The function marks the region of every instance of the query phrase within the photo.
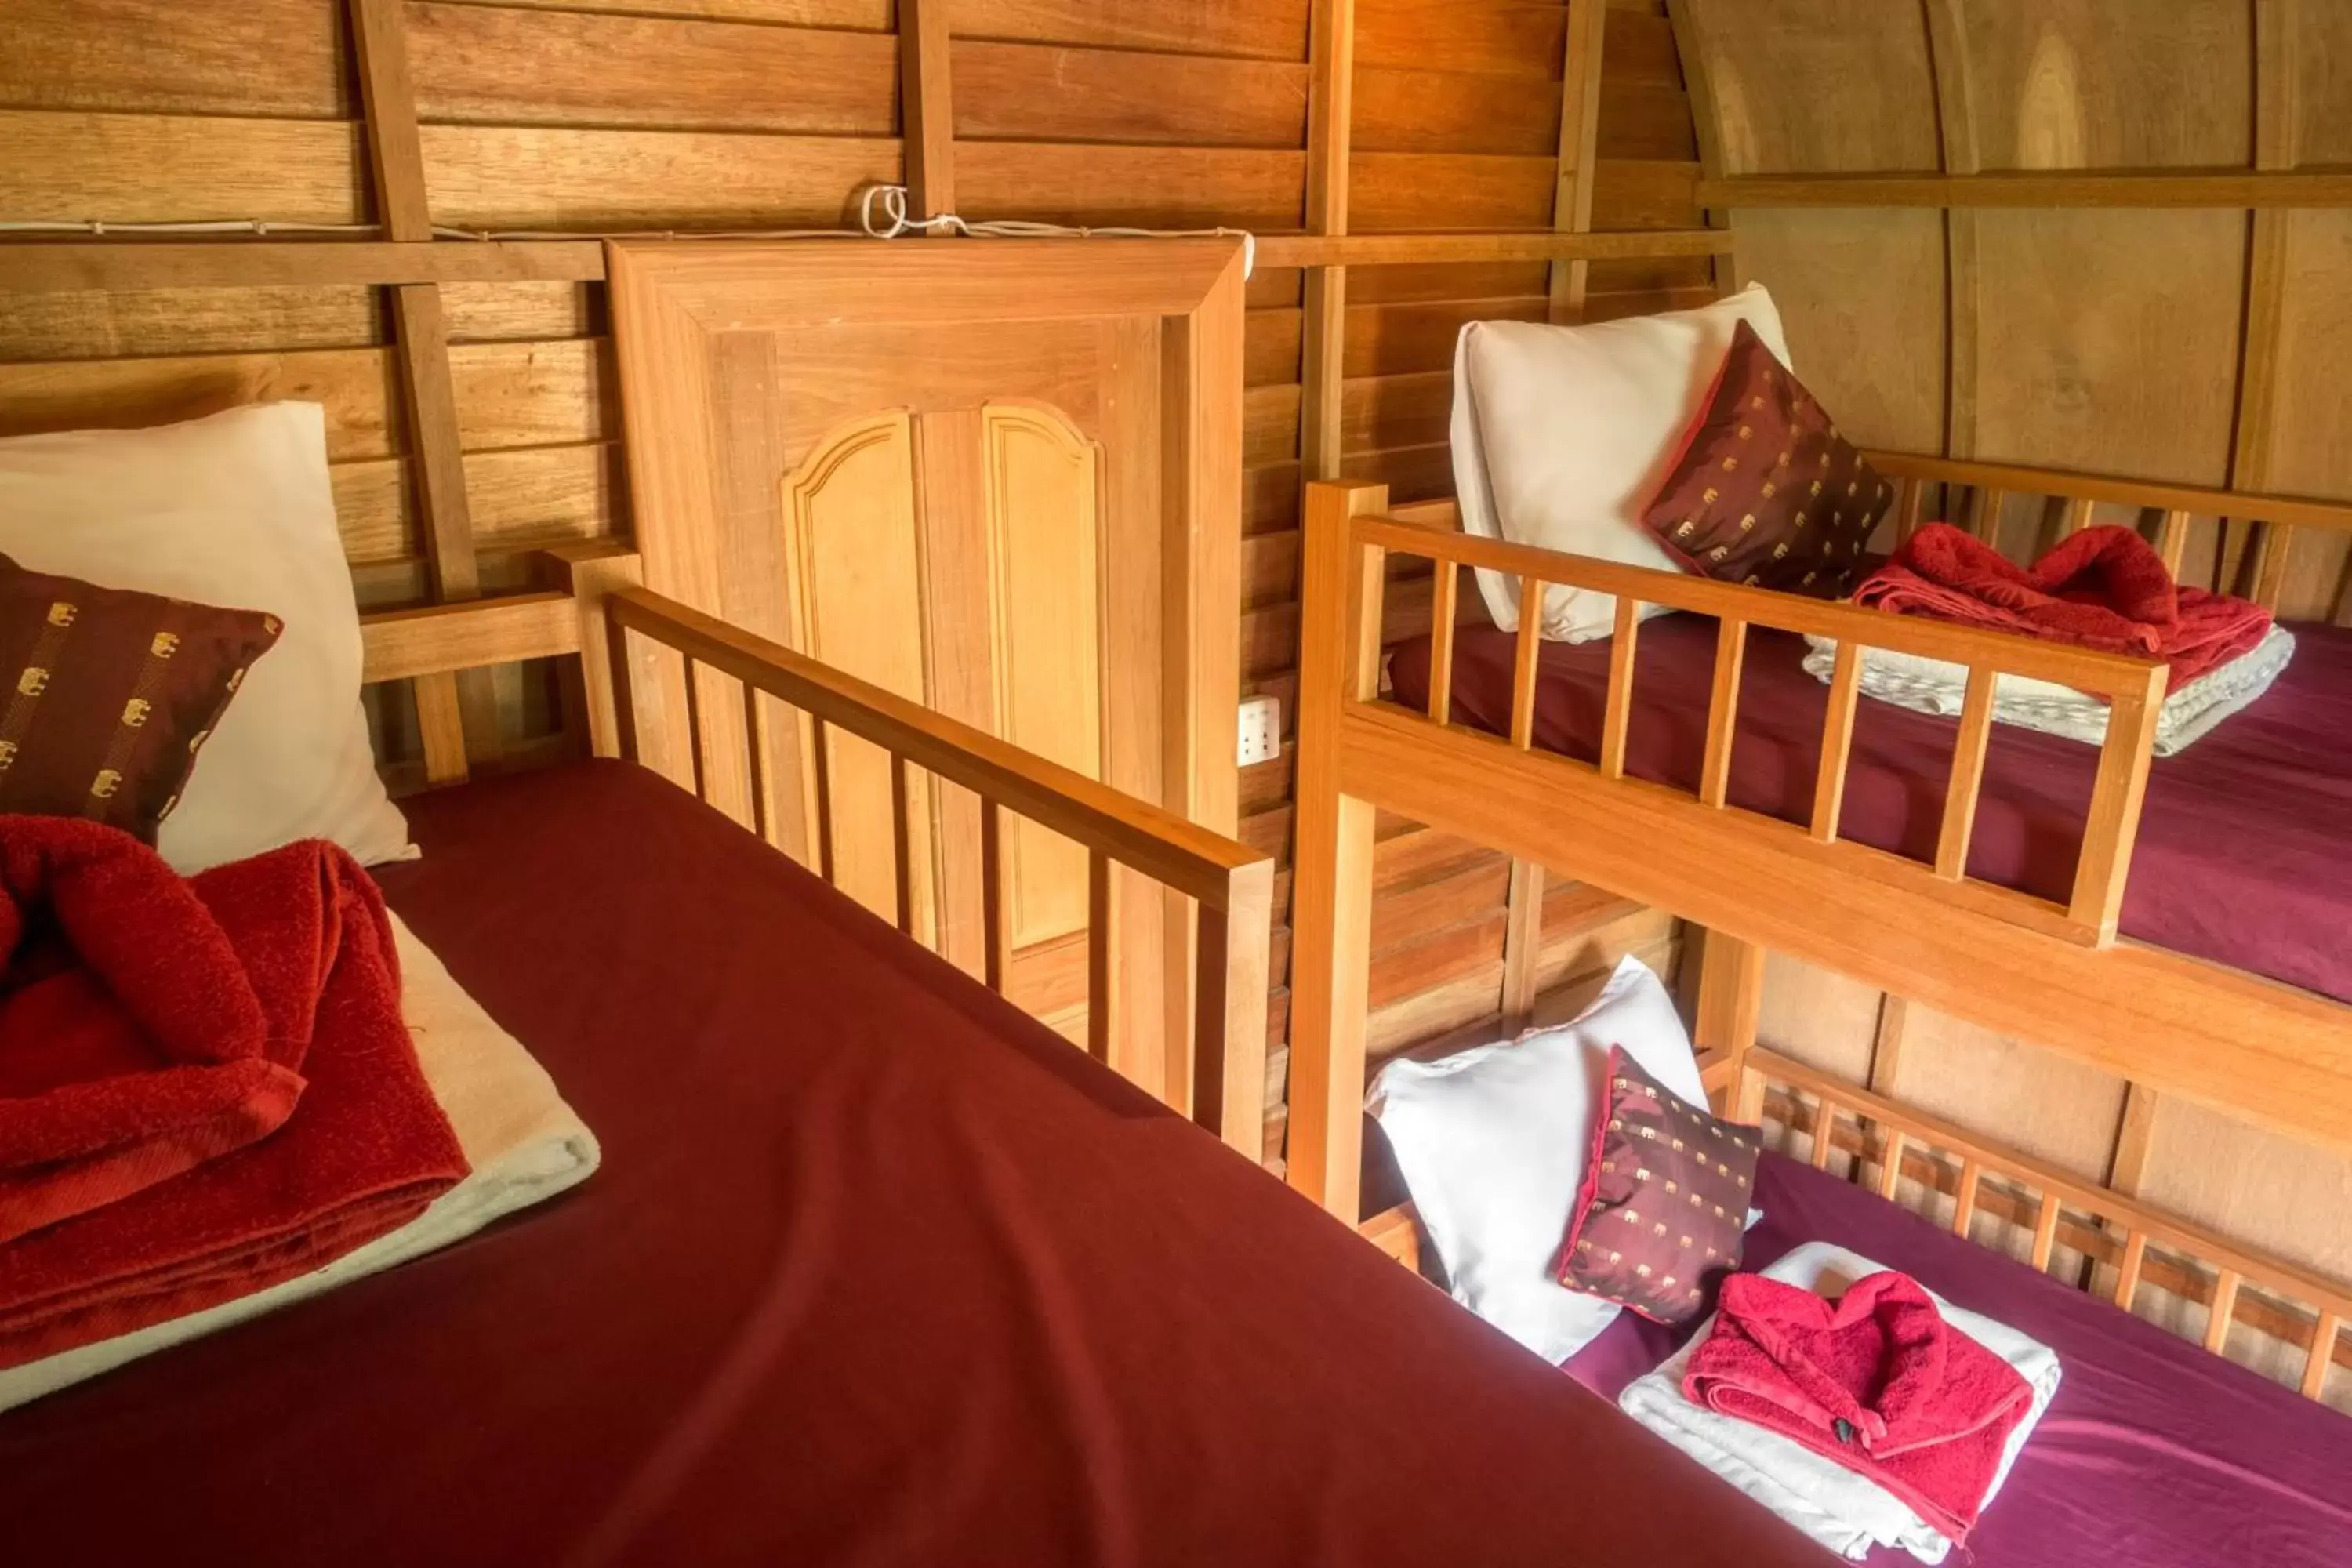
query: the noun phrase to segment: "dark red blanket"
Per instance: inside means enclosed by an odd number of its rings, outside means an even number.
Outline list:
[[[1931,523],[1919,530],[1887,563],[1855,589],[1853,602],[1895,613],[1916,615],[2168,662],[2171,689],[2255,647],[2271,628],[2272,614],[2250,601],[2178,585],[2159,554],[2131,528],[2096,527],[2073,533],[2029,569],[2017,566],[1983,541],[1946,523]]]
[[[10,1223],[0,1253],[0,1366],[14,1365],[215,1305],[319,1267],[413,1217],[467,1170],[455,1137],[424,1079],[401,1016],[399,978],[388,920],[374,885],[343,850],[318,842],[297,844],[184,881],[129,836],[83,822],[21,816],[0,818],[0,937],[12,959],[0,1008],[0,1208]]]
[[[1837,1302],[1759,1274],[1736,1274],[1725,1280],[1715,1326],[1694,1351],[1683,1390],[1696,1404],[1780,1434],[1884,1487],[1957,1543],[1973,1528],[2010,1434],[2031,1410],[2032,1390],[2020,1373],[1993,1352],[1948,1326],[1924,1289],[1907,1277],[1888,1270],[1856,1281]]]

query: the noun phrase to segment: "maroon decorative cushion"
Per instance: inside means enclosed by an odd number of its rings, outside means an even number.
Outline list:
[[[152,844],[159,823],[174,805],[204,743],[254,661],[274,646],[282,628],[277,617],[258,612],[222,609],[26,570],[0,558],[0,812],[82,817],[119,827]]]
[[[1840,597],[1852,586],[1865,544],[1893,502],[1893,489],[1841,435],[1820,405],[1743,321],[1702,412],[1685,437],[1683,451],[1643,517],[1648,530],[1691,571],[1717,579],[1823,597]]]
[[[1620,1047],[1611,1053],[1605,1111],[1598,1120],[1593,1151],[1562,1249],[1559,1278],[1568,1288],[1605,1298],[1668,1325],[1690,1322],[1710,1310],[1719,1280],[1738,1267],[1759,1153],[1757,1131],[1721,1121],[1660,1086]]]

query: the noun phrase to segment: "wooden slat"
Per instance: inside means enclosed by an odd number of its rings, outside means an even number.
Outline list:
[[[1832,1136],[1836,1117],[1835,1102],[1825,1094],[1817,1094],[1815,1116],[1811,1125],[1810,1160],[1814,1170],[1826,1170],[1833,1143]]]
[[[1904,1154],[1907,1141],[1906,1136],[1900,1129],[1887,1129],[1883,1131],[1879,1173],[1876,1187],[1879,1195],[1891,1201],[1895,1197],[1901,1181]]]
[[[1263,267],[1475,265],[1503,262],[1545,262],[1558,259],[1613,260],[1712,257],[1729,254],[1732,239],[1727,232],[1686,229],[1576,235],[1507,232],[1406,234],[1355,234],[1344,237],[1269,235],[1259,238],[1259,261]]]
[[[1507,1020],[1525,1019],[1530,1013],[1536,1001],[1540,976],[1544,909],[1548,874],[1541,865],[1517,859],[1510,864],[1507,889],[1500,1012]]]
[[[1444,724],[1450,721],[1452,686],[1454,678],[1456,606],[1460,574],[1457,569],[1444,567],[1436,571],[1432,584],[1432,646],[1427,711],[1434,723]]]
[[[2323,1310],[2318,1317],[2300,1386],[2304,1397],[2316,1400],[2324,1395],[2328,1371],[2333,1362],[2338,1339],[2345,1321],[2343,1314],[2331,1310]]]
[[[1511,732],[1511,743],[1523,752],[1532,747],[1546,584],[1541,580],[1530,575],[1522,579],[1515,645]]]
[[[1989,542],[1997,542],[2002,511],[2008,498],[2007,491],[1996,489],[1979,489],[1971,500],[1969,531],[1976,537]]]
[[[2111,700],[2108,730],[2094,784],[2069,910],[2072,919],[2098,933],[2102,943],[2114,940],[2146,793],[2156,726],[2165,695],[2166,668],[2154,665],[2147,673],[2145,689],[2137,694],[2117,694]]]
[[[2096,504],[2092,497],[2077,497],[2069,500],[2063,509],[2059,536],[2063,540],[2091,526]]]
[[[898,0],[905,174],[911,216],[927,219],[957,210],[954,95],[951,85],[950,0]]]
[[[447,673],[418,678],[415,684],[415,699],[427,784],[436,786],[463,782],[467,775],[465,733],[455,679]]]
[[[695,660],[690,656],[684,660],[683,689],[687,747],[690,766],[692,792],[707,805],[710,801],[709,784],[712,774],[708,751],[709,736],[702,708],[703,695]]]
[[[2040,1202],[2031,1252],[2032,1266],[2038,1271],[2047,1271],[2053,1252],[2062,1205],[2060,1195],[2056,1192],[2045,1191]]]
[[[764,842],[774,843],[772,788],[770,765],[772,739],[763,700],[756,688],[746,684],[742,689],[743,713],[753,833]]]
[[[898,931],[911,938],[917,936],[918,914],[915,893],[913,846],[911,770],[906,756],[893,752],[890,763],[891,808],[894,879],[894,906]],[[695,686],[689,678],[688,689],[690,697]]]
[[[992,990],[1004,994],[1012,959],[1007,910],[1007,889],[1003,852],[1004,808],[993,801],[982,802],[981,839],[984,980]]]
[[[1849,638],[1838,644],[1827,703],[1810,831],[1816,842],[1828,843],[1837,840],[1856,710],[1864,650]]]
[[[2192,518],[2190,512],[2183,510],[2172,510],[2165,514],[2159,536],[2158,548],[2168,570],[2177,578],[2181,569],[2189,540]]]
[[[1971,1159],[1964,1162],[1956,1194],[1951,1228],[1954,1235],[1968,1237],[1976,1213],[1983,1170],[1980,1162]]]
[[[822,716],[811,715],[808,723],[809,746],[807,753],[810,774],[810,794],[816,866],[820,877],[830,884],[835,881],[834,816],[832,806],[831,774],[832,750],[828,726]]]
[[[2137,1290],[2149,1240],[2145,1230],[2135,1228],[2130,1233],[2117,1273],[2112,1297],[2114,1303],[2126,1311],[2130,1310]]]
[[[2276,611],[2291,567],[2295,532],[2289,525],[2267,522],[2260,524],[2260,538],[2256,552],[2251,596],[2264,608]]]
[[[1720,807],[1727,805],[1738,720],[1740,687],[1748,627],[1744,620],[1727,618],[1719,622],[1707,720],[1706,738],[1698,797],[1706,805]]]
[[[1935,863],[1937,876],[1951,881],[1964,877],[1990,739],[1998,677],[1992,670],[1979,668],[1971,669],[1956,738],[1954,756],[1946,794]]]
[[[2205,1350],[2219,1354],[2224,1351],[2244,1276],[2233,1269],[2224,1268],[2217,1275],[2212,1297],[2209,1305],[2209,1319],[2203,1342]]]
[[[1608,0],[1570,0],[1566,18],[1562,101],[1557,158],[1557,179],[1552,227],[1562,233],[1585,233],[1592,228],[1604,67]],[[1580,321],[1585,313],[1591,270],[1589,261],[1555,262],[1550,273],[1549,319],[1556,323]]]
[[[1623,776],[1634,689],[1640,624],[1641,602],[1622,595],[1616,602],[1599,761],[1602,776],[1615,780]]]
[[[1097,1060],[1108,1064],[1115,1062],[1114,1020],[1116,1016],[1116,880],[1110,858],[1097,848],[1089,856],[1087,951],[1088,967],[1087,1048]]]
[[[2026,208],[2031,209],[2268,209],[2327,208],[2352,205],[2352,174],[2309,171],[2217,174],[2163,172],[2066,173],[2023,172],[1973,174],[1874,174],[1746,176],[1702,181],[1698,193],[1701,204],[1712,207]]]
[[[451,673],[498,664],[579,653],[582,644],[576,602],[569,593],[548,592],[372,613],[362,616],[362,682],[370,683]]]
[[[1948,484],[2001,489],[2017,493],[2063,497],[2088,496],[2104,502],[2159,510],[2177,510],[2190,516],[2257,517],[2298,526],[2352,532],[2352,502],[2278,494],[2252,488],[2223,489],[2146,480],[2054,468],[1942,458],[1930,455],[1874,449],[1864,456],[1885,477]]]
[[[0,245],[0,293],[312,287],[537,280],[587,281],[604,278],[603,247],[594,241],[393,243],[374,240],[298,241],[226,239],[203,242],[101,241]]]

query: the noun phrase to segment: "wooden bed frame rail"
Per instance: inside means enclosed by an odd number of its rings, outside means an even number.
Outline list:
[[[816,869],[835,879],[825,731],[834,727],[890,753],[895,823],[896,901],[900,929],[913,936],[911,773],[918,768],[981,796],[985,981],[1002,995],[1010,970],[1005,847],[1010,814],[1015,813],[1089,849],[1088,1050],[1100,1060],[1114,1061],[1112,932],[1118,917],[1110,867],[1116,862],[1194,900],[1197,910],[1191,1117],[1256,1163],[1263,1157],[1269,941],[1274,866],[1271,857],[981,731],[649,590],[627,586],[607,595],[609,679],[617,706],[621,754],[637,756],[641,707],[630,638],[641,637],[685,660],[683,754],[691,758],[698,794],[709,774],[697,666],[740,682],[752,784],[753,830],[772,842],[771,794],[762,774],[772,719],[763,695],[807,715],[813,731],[807,752],[814,796]]]
[[[1358,1217],[1372,838],[1376,813],[1385,810],[1674,913],[1710,932],[1697,1034],[1700,1045],[1743,1052],[1752,1042],[1766,950],[1777,950],[1943,1013],[2075,1057],[2152,1092],[2177,1093],[2326,1147],[2352,1147],[2352,1009],[2315,994],[2115,935],[2164,686],[2158,665],[1473,538],[1447,530],[1451,507],[1390,514],[1381,487],[1318,483],[1308,493],[1299,697],[1289,1170],[1295,1184],[1351,1223]],[[1793,825],[1727,805],[1744,637],[1720,639],[1701,777],[1695,794],[1627,776],[1623,768],[1641,602],[1708,614],[1737,631],[1766,625],[1839,641],[1811,821]],[[2113,709],[2070,901],[2062,906],[1967,878],[1967,847],[1990,730],[1992,681],[2001,672],[2044,679],[2108,697]],[[1964,665],[1971,671],[1935,861],[1922,864],[1837,837],[1863,646],[1891,648]],[[1599,763],[1580,762],[1533,746],[1540,584],[1569,583],[1620,596]],[[1451,649],[1461,567],[1487,567],[1522,579],[1511,734],[1505,738],[1450,722]],[[1378,699],[1389,555],[1433,560],[1431,705],[1423,712]],[[2228,512],[2332,526],[2352,510],[2232,495]],[[2022,472],[1923,463],[1942,482],[2021,482]],[[2095,494],[2130,500],[2147,488],[2096,480]],[[2054,489],[2095,482],[2049,475]]]

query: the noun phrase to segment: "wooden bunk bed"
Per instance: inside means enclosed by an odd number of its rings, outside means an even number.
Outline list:
[[[1964,1236],[1991,1193],[2043,1268],[2056,1245],[2083,1246],[2112,1299],[2127,1306],[2147,1279],[2208,1306],[2204,1343],[2220,1350],[2236,1316],[2304,1350],[2303,1393],[2318,1398],[2332,1366],[2352,1362],[2341,1335],[2352,1291],[1757,1045],[1765,953],[1779,951],[2122,1076],[2138,1091],[2190,1098],[2318,1145],[2344,1148],[2352,1121],[2352,1005],[2118,935],[2165,680],[2161,665],[1465,536],[1451,502],[1391,510],[1381,487],[1326,483],[1310,489],[1307,521],[1289,1173],[1295,1184],[1404,1260],[1418,1255],[1410,1209],[1360,1214],[1366,956],[1374,815],[1393,812],[1671,911],[1705,930],[1694,1033],[1710,1089],[1742,1119],[1781,1123],[1817,1168],[1847,1156],[1872,1165],[1882,1194],[1912,1178],[1951,1196],[1950,1228]],[[2038,898],[1969,875],[1970,837],[1993,731],[1992,681],[2000,674],[2036,676],[2105,698],[2111,705],[2068,897]],[[1893,649],[1967,666],[1969,700],[1954,726],[1933,855],[1918,860],[1843,838],[1839,827],[1865,647]],[[2262,520],[2259,542],[2244,568],[2258,597],[2273,605],[2297,530],[2352,530],[2352,506],[1885,453],[1870,459],[1904,488],[1896,527],[1916,527],[1932,486],[1973,489],[1972,525],[1989,531],[2006,495],[2054,498],[2061,529],[2083,527],[2101,503],[2162,513],[2159,547],[2177,568],[2192,516]],[[1733,805],[1733,756],[1750,627],[1835,639],[1809,813],[1793,821]],[[1647,603],[1718,623],[1695,788],[1630,775],[1626,763],[1642,646],[1667,634],[1636,614]],[[1580,761],[1535,744],[1542,653],[1536,606],[1547,583],[1618,595],[1595,757]],[[1481,728],[1459,721],[1454,660],[1462,569],[1507,573],[1521,592],[1506,721]],[[1427,703],[1412,709],[1383,698],[1384,642],[1428,627]],[[1425,617],[1391,582],[1399,557],[1435,563]]]

